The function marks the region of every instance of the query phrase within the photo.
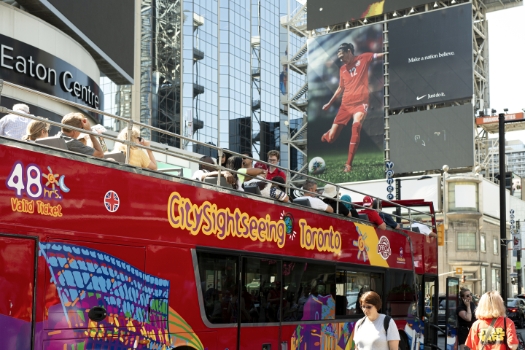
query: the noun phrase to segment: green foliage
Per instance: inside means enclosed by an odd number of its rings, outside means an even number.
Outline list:
[[[319,179],[334,183],[353,182],[385,178],[385,165],[383,152],[359,153],[358,150],[353,162],[352,171],[348,173],[343,172],[347,157],[347,155],[322,155],[326,163],[326,172],[317,176]]]

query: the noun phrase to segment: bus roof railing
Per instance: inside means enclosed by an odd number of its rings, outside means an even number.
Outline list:
[[[239,153],[206,143],[136,121],[131,118],[123,117],[92,108],[88,106],[70,101],[0,79],[0,113],[13,114],[39,121],[61,128],[65,125],[68,129],[77,131],[126,145],[126,165],[129,161],[130,146],[152,151],[181,159],[215,168],[219,172],[227,171],[236,174],[240,172],[224,167],[220,164],[211,164],[165,148],[139,145],[131,141],[131,132],[127,132],[127,141],[112,136],[74,127],[29,114],[21,113],[2,106],[2,94],[4,86],[31,93],[50,100],[86,111],[102,115],[126,123],[128,131],[137,127],[176,138],[182,141],[190,142],[217,151],[219,160],[225,151],[233,156],[237,156],[280,169],[286,174],[286,181],[284,185],[289,193],[291,189],[298,189],[290,179],[299,177],[303,179],[334,185],[339,195],[342,190],[368,197],[368,194],[300,172],[294,171],[288,168],[262,161]],[[435,233],[435,219],[432,213],[425,212],[391,201],[380,199],[384,207],[395,207],[408,212],[408,221],[411,228],[414,223],[418,223],[427,226]],[[415,220],[413,216],[432,216],[432,224],[428,225],[421,221]],[[401,220],[407,220],[406,215],[399,215],[392,213],[391,215]],[[280,186],[284,184],[265,179],[260,180]],[[429,204],[423,200],[416,200],[416,206]],[[318,196],[318,192],[311,192],[301,188],[302,192]],[[366,208],[353,201],[351,205],[357,208]],[[220,186],[220,177],[217,175],[217,182],[213,186],[225,188]],[[333,200],[343,202],[337,195]],[[381,211],[367,206],[366,209]],[[338,210],[334,213],[339,214]]]

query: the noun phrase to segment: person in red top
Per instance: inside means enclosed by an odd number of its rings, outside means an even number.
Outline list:
[[[492,291],[484,294],[479,301],[475,314],[477,320],[471,327],[465,345],[470,349],[499,350],[504,350],[508,348],[513,350],[517,349],[519,343],[516,332],[514,322],[506,317],[506,309],[500,294],[496,291]]]
[[[267,170],[266,180],[271,180],[275,177],[279,176],[282,177],[286,182],[286,173],[280,169],[274,166],[269,165],[269,168],[266,164],[260,163],[256,163],[254,167],[262,169]],[[267,159],[268,163],[275,164],[279,164],[280,158],[280,152],[276,150],[270,150],[267,154]]]
[[[338,87],[330,101],[321,108],[326,112],[342,93],[343,95],[340,107],[332,126],[320,139],[324,142],[333,143],[338,137],[345,126],[353,119],[352,130],[352,135],[350,141],[348,158],[343,172],[350,172],[352,169],[352,164],[354,156],[359,144],[362,125],[367,114],[369,101],[368,76],[369,67],[373,60],[384,57],[384,53],[366,53],[356,56],[354,54],[354,46],[350,43],[342,43],[337,52],[337,56],[344,63],[340,70],[340,82]]]
[[[386,229],[386,225],[384,221],[381,218],[378,212],[372,209],[364,209],[359,212],[359,214],[366,214],[368,217],[369,221],[375,224],[381,229]],[[365,196],[363,200],[363,206],[366,207],[371,207],[373,202],[373,198],[369,196]]]

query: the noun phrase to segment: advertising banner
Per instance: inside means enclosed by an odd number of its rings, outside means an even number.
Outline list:
[[[376,16],[387,13],[427,3],[429,1],[421,0],[351,0],[351,7],[348,0],[308,0],[308,6],[307,29],[311,30],[348,21],[372,16]]]
[[[474,165],[474,136],[473,117],[474,111],[471,104],[395,115],[390,116],[390,160],[394,162],[396,173],[402,173],[440,169],[446,164],[452,169],[462,167],[468,167]]]
[[[472,14],[472,4],[466,4],[418,15],[413,15],[389,22],[388,26],[389,36],[389,59],[390,93],[389,105],[391,109],[470,98],[473,94]]]
[[[384,129],[383,106],[383,53],[382,24],[373,25],[312,38],[308,42],[308,120],[309,124],[307,141],[309,173],[333,182],[347,182],[382,178],[385,176],[383,147]]]

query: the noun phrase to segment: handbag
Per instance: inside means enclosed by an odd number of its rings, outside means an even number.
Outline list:
[[[485,335],[485,339],[482,344],[481,350],[485,350],[484,349],[488,341],[488,339],[490,339],[494,330],[494,327],[493,327],[497,319],[498,318],[493,318],[488,330],[486,334]]]

